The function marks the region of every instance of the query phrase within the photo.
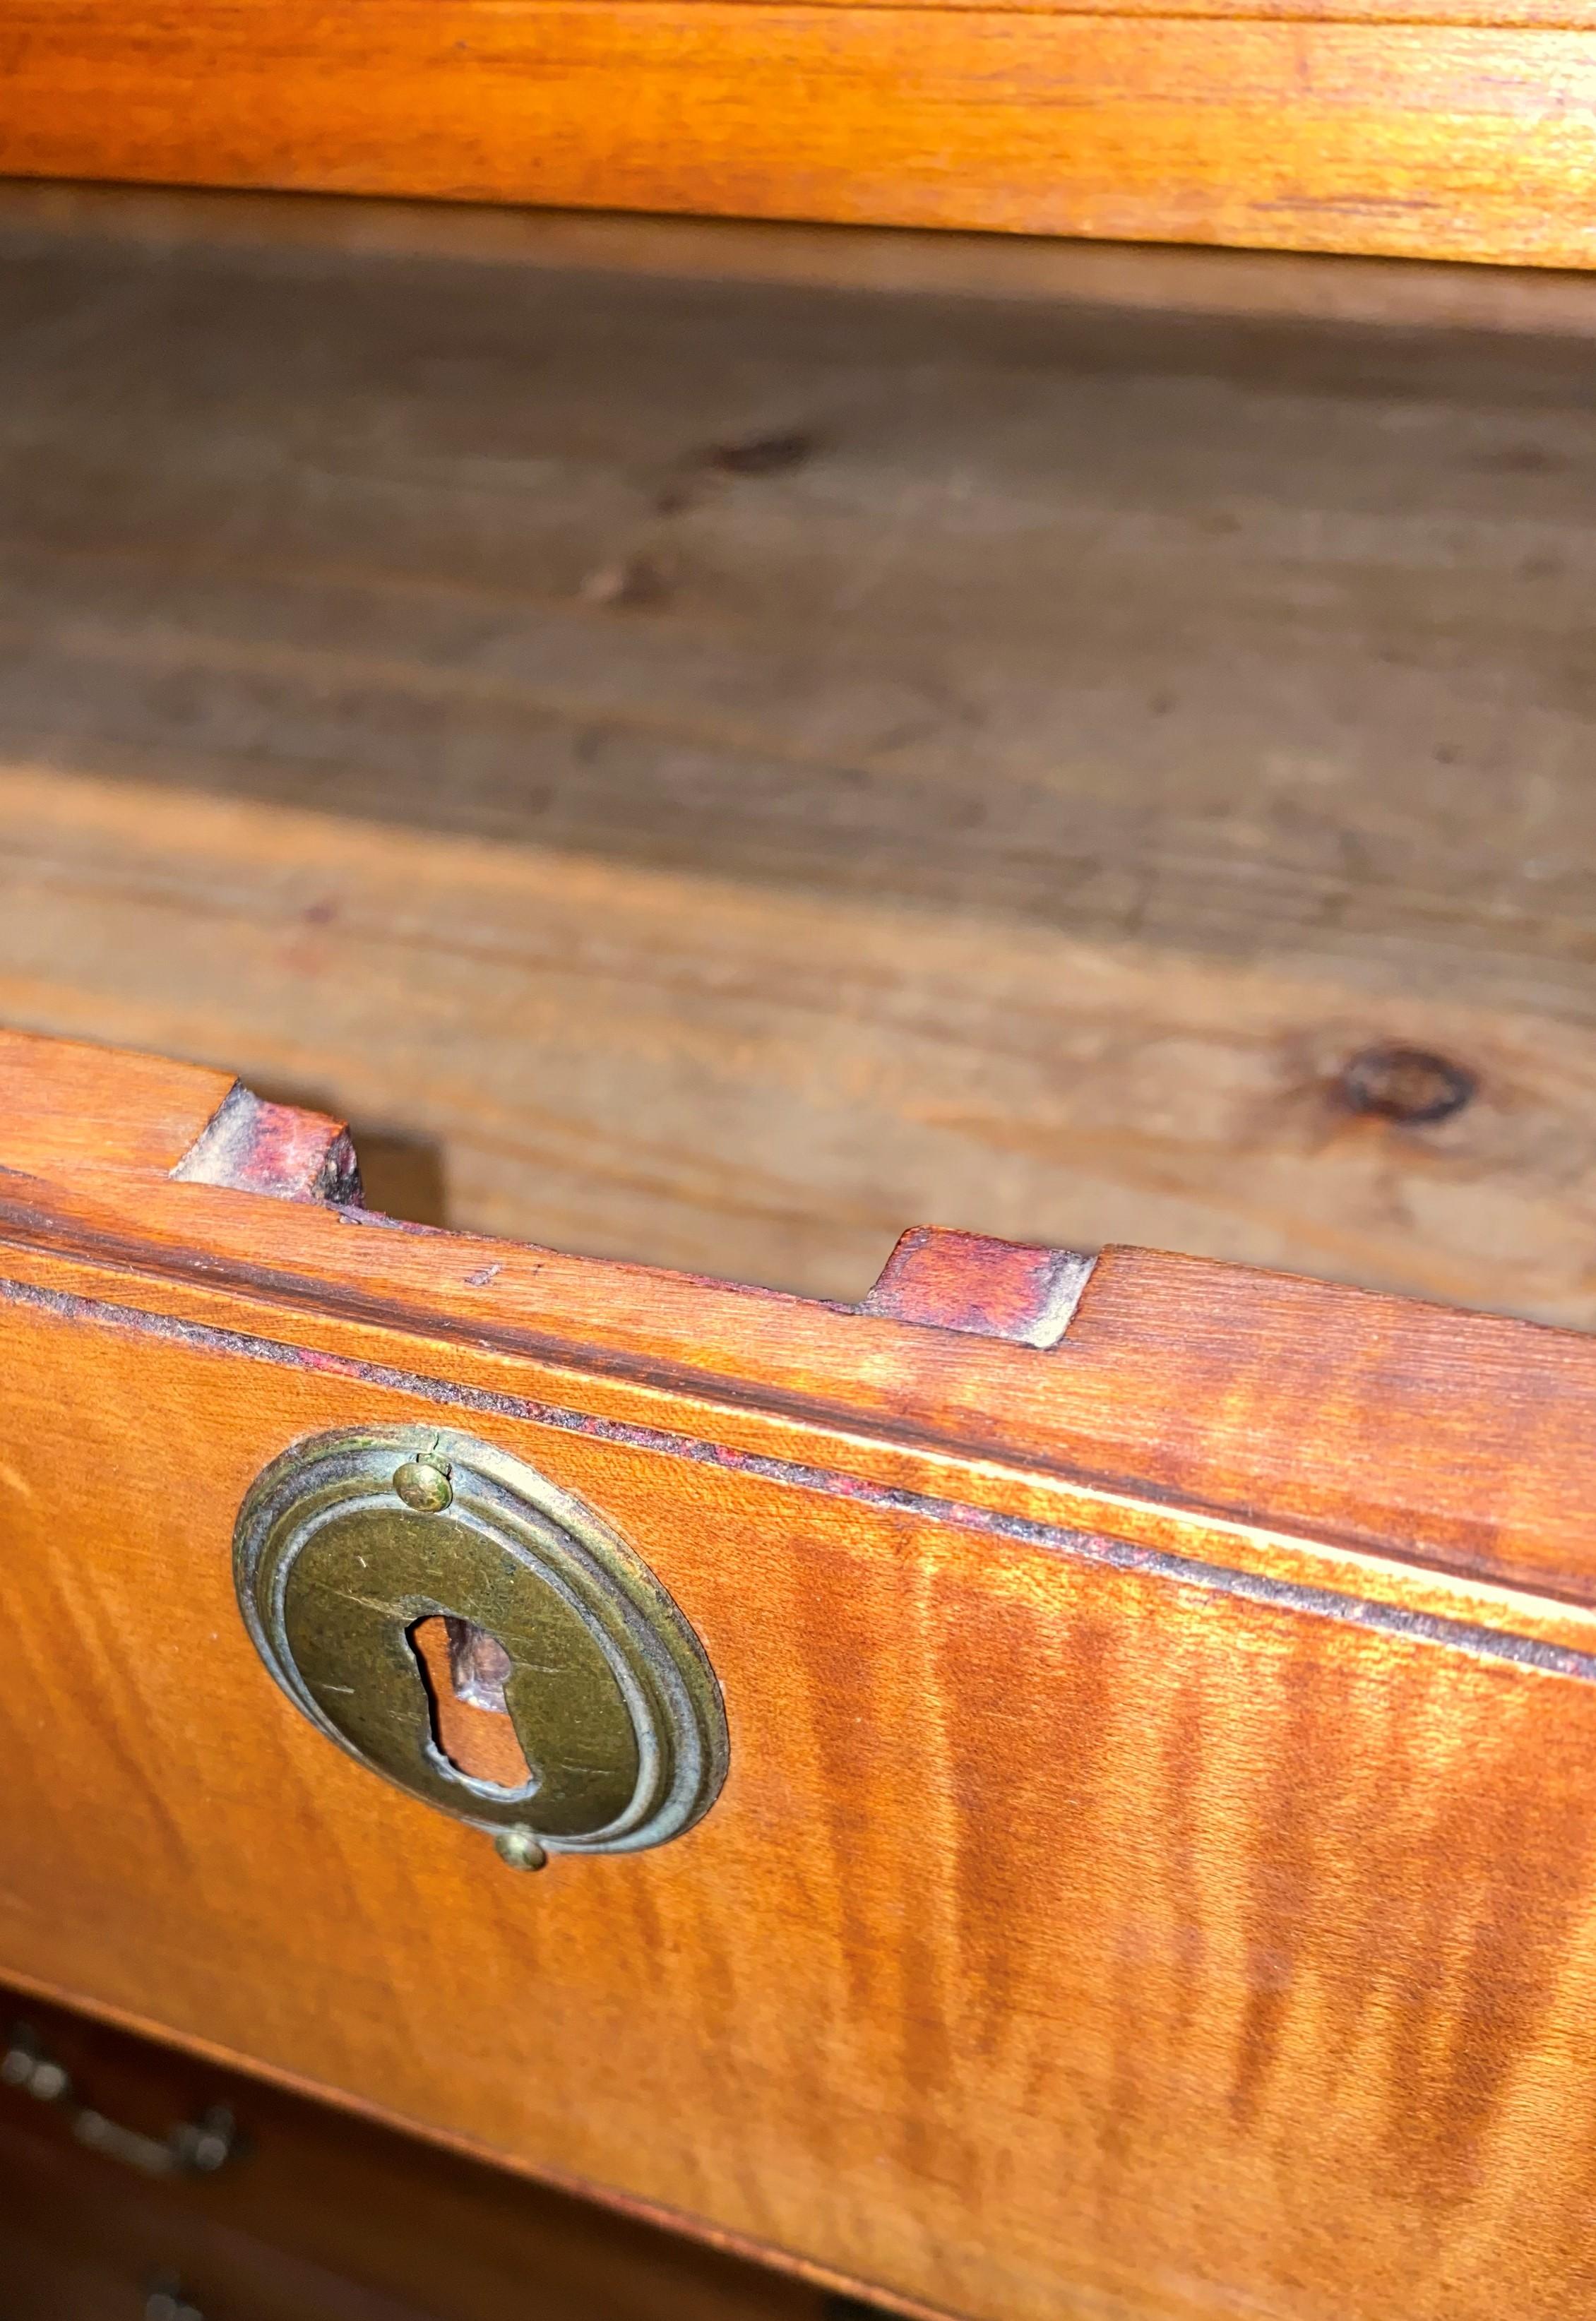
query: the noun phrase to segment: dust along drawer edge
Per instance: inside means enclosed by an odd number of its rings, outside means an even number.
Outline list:
[[[1588,1537],[1596,1346],[1575,1335],[1181,1259],[1110,1250],[1095,1261],[918,1228],[856,1309],[395,1224],[363,1212],[339,1124],[258,1103],[219,1074],[12,1034],[0,1042],[0,1515],[14,1635],[0,1721],[10,1778],[0,1835],[0,1977],[916,2311],[1035,2321],[1079,2300],[1135,2315],[1566,2316],[1591,2298],[1586,2179],[1596,1925],[1596,1578]],[[533,1743],[524,1787],[472,1776],[442,1715],[392,1760],[358,1703],[433,1611],[499,1647],[469,1662],[477,1713],[506,1716]],[[532,1634],[573,1722],[518,1688]],[[466,1533],[501,1558],[456,1600]],[[288,1576],[250,1620],[262,1539]]]
[[[1585,267],[1596,254],[1589,199],[1596,31],[1583,5],[1365,5],[1148,10],[738,5],[738,0],[572,5],[572,0],[392,0],[340,12],[271,0],[209,0],[127,8],[105,0],[21,0],[8,11],[0,173],[31,176],[435,197]]]

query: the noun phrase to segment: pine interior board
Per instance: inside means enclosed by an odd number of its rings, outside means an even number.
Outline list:
[[[977,296],[595,266],[288,239],[138,233],[11,209],[0,216],[0,1015],[11,1023],[169,1051],[353,1118],[409,1171],[392,1206],[474,1227],[829,1296],[858,1296],[909,1218],[1074,1246],[1131,1239],[1582,1325],[1596,1318],[1589,1160],[1596,1098],[1591,604],[1596,473],[1588,332],[1347,321],[1327,313],[1205,312],[1144,297]],[[1356,1108],[1345,1066],[1391,1042],[1433,1052],[1474,1091],[1447,1119],[1404,1123]]]

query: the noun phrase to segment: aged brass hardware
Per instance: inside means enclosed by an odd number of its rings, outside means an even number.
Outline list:
[[[496,1849],[507,1866],[528,1870],[540,1869],[547,1865],[547,1852],[524,1827],[502,1830],[495,1840]]]
[[[450,1466],[434,1452],[424,1452],[404,1462],[393,1475],[393,1488],[401,1500],[415,1512],[433,1514],[441,1513],[450,1506],[453,1495]]]
[[[728,1743],[720,1689],[696,1636],[648,1569],[594,1512],[524,1462],[480,1440],[438,1428],[369,1428],[319,1435],[291,1447],[259,1477],[242,1503],[234,1534],[234,1577],[245,1623],[271,1674],[305,1716],[359,1761],[425,1801],[488,1832],[511,1867],[538,1869],[552,1852],[626,1852],[655,1845],[687,1830],[710,1807],[725,1775]],[[510,1789],[472,1776],[443,1752],[413,1633],[437,1616],[476,1631],[497,1678],[491,1703],[509,1716],[531,1778]]]
[[[67,2113],[74,2137],[87,2148],[154,2178],[213,2174],[227,2163],[237,2149],[233,2115],[224,2106],[209,2108],[199,2120],[177,2124],[162,2140],[121,2125],[78,2099],[68,2072],[48,2054],[29,2025],[20,2023],[13,2026],[4,2055],[0,2055],[0,2083],[20,2089]]]

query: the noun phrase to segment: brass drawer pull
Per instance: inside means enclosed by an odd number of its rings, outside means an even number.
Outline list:
[[[152,2178],[214,2174],[234,2155],[237,2143],[234,2117],[225,2107],[212,2107],[196,2121],[177,2124],[163,2141],[122,2125],[78,2099],[67,2070],[48,2055],[29,2025],[14,2025],[6,2051],[0,2058],[0,2084],[22,2089],[40,2101],[61,2107],[69,2117],[72,2134],[85,2146]]]

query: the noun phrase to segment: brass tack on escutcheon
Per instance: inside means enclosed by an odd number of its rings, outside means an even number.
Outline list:
[[[454,1496],[449,1462],[437,1454],[424,1452],[401,1464],[392,1478],[393,1488],[403,1503],[415,1511],[430,1514],[442,1513],[449,1507]]]

